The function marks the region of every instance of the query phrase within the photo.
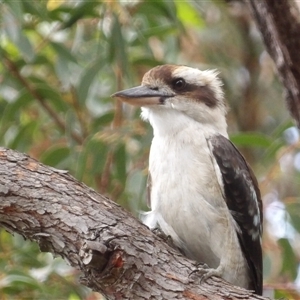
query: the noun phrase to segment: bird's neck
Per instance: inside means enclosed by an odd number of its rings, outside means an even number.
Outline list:
[[[154,109],[146,107],[142,108],[142,118],[149,121],[153,128],[154,136],[174,136],[178,133],[188,129],[193,130],[201,130],[207,137],[216,134],[221,134],[226,137],[228,137],[227,130],[227,125],[225,116],[221,115],[214,117],[213,115],[209,116],[201,122],[199,122],[184,113],[175,110],[169,109]]]

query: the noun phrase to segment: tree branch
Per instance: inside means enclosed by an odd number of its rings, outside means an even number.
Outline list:
[[[299,54],[300,44],[299,32],[300,32],[299,12],[296,7],[292,7],[291,1],[263,0],[247,0],[248,3],[252,11],[253,16],[261,33],[267,50],[274,61],[278,72],[279,77],[285,88],[286,92],[286,102],[291,115],[296,121],[299,128],[300,128],[300,58]]]
[[[83,274],[82,283],[103,294],[109,299],[266,299],[241,288],[232,286],[218,278],[212,278],[200,284],[199,275],[191,275],[195,267],[194,262],[187,259],[156,236],[129,213],[112,201],[98,194],[94,191],[76,180],[65,171],[59,170],[45,166],[28,156],[12,150],[0,148],[0,225],[12,233],[16,232],[26,238],[37,242],[42,250],[61,256],[74,267],[81,270]]]

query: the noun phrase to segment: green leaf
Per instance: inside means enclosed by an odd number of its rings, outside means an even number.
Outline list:
[[[166,18],[174,22],[176,27],[178,21],[176,11],[176,7],[173,1],[163,0],[159,1],[142,1],[138,7],[137,13],[141,14],[146,17],[147,17],[148,21],[152,20],[158,20],[164,18]]]
[[[45,152],[44,152],[40,158],[40,161],[45,164],[51,166],[59,168],[63,168],[62,163],[69,157],[70,153],[70,149],[67,147],[65,146],[55,145],[51,147]]]
[[[11,13],[15,16],[17,20],[22,21],[24,16],[23,12],[23,8],[22,3],[21,1],[16,1],[6,0],[4,1],[10,8]]]
[[[1,130],[6,129],[7,124],[15,123],[18,118],[19,113],[20,114],[21,110],[24,110],[33,100],[32,96],[25,90],[23,90],[20,94],[18,98],[13,102],[8,104],[2,116],[1,121],[0,131],[3,136],[4,132]]]
[[[76,58],[72,55],[71,51],[64,46],[63,44],[54,42],[50,42],[50,43],[52,47],[55,51],[61,58],[74,63],[78,63],[77,62]]]
[[[297,276],[297,269],[298,263],[293,249],[290,244],[289,240],[284,238],[278,239],[278,243],[281,247],[283,252],[282,258],[283,258],[282,268],[281,272],[284,274],[288,274],[290,275],[292,280],[295,280]]]
[[[142,207],[143,210],[147,210],[146,204],[146,200],[145,189],[147,182],[147,175],[145,171],[143,170],[137,170],[133,172],[132,172],[127,176],[126,185],[126,191],[130,194],[130,198],[134,201],[130,202],[131,208],[132,211],[135,212],[139,211]]]
[[[115,14],[113,17],[113,23],[109,41],[109,50],[108,57],[110,62],[115,62],[119,65],[121,69],[124,74],[128,73],[129,66],[128,65],[127,44],[126,40],[124,38],[122,31],[122,26],[119,21],[118,17]]]
[[[124,184],[125,184],[127,175],[126,164],[126,153],[125,146],[122,142],[118,147],[116,151],[115,152],[115,156],[114,154],[116,165],[116,177]]]
[[[97,131],[98,130],[103,126],[105,126],[109,124],[113,121],[114,116],[114,112],[110,111],[109,112],[94,120],[92,125],[93,129]]]
[[[175,28],[173,24],[163,24],[165,25],[160,25],[155,27],[147,28],[143,29],[139,31],[137,37],[131,41],[131,45],[133,46],[137,46],[146,39],[148,39],[153,36],[154,36],[157,38],[161,37],[162,38],[165,36],[176,32],[176,26]]]
[[[89,143],[87,149],[91,158],[91,166],[90,171],[91,169],[92,174],[97,175],[95,174],[100,174],[102,173],[106,163],[107,158],[107,154],[109,150],[109,148],[107,144],[100,140],[96,138],[93,138]]]
[[[75,7],[70,11],[70,15],[68,19],[64,22],[61,28],[61,29],[65,29],[72,26],[72,25],[80,19],[84,17],[85,18],[89,16],[91,17],[94,16],[96,17],[97,15],[94,11],[98,4],[99,6],[100,2],[94,1],[84,1],[79,4],[79,5]]]
[[[59,55],[54,65],[55,69],[56,75],[59,79],[61,82],[63,86],[68,86],[71,84],[72,78],[72,68],[70,68],[70,65],[68,61],[64,59],[60,56]]]
[[[265,277],[269,277],[272,271],[272,264],[273,266],[272,258],[267,254],[269,253],[265,253],[263,257],[263,276]]]
[[[24,11],[25,12],[34,16],[36,16],[42,20],[44,21],[48,20],[48,15],[46,7],[42,2],[39,1],[25,0],[20,1],[22,2]]]
[[[279,138],[275,139],[272,144],[267,148],[265,153],[264,154],[263,159],[269,160],[274,158],[279,150],[286,144],[284,140]]]
[[[68,300],[81,300],[81,297],[78,295],[74,293],[72,293],[68,298]]]
[[[33,62],[33,61],[35,57],[35,53],[33,48],[27,36],[22,33],[19,36],[17,43],[16,43],[22,54],[26,62]]]
[[[10,11],[7,11],[2,17],[2,22],[3,22],[2,26],[3,26],[5,31],[7,35],[13,43],[16,43],[21,33],[21,26],[20,24],[15,17]]]
[[[39,126],[39,124],[36,119],[24,125],[19,125],[18,128],[18,132],[9,146],[9,148],[16,149],[20,151],[25,151],[25,153],[32,144],[34,133]]]
[[[143,57],[138,57],[133,60],[132,63],[135,67],[142,66],[149,66],[147,67],[152,68],[158,65],[161,65],[165,63],[163,61],[159,61],[153,58],[149,57],[141,56]]]
[[[26,285],[27,289],[29,287],[34,289],[38,289],[39,287],[38,283],[36,280],[29,276],[25,274],[20,275],[16,274],[12,274],[12,275],[5,276],[4,281],[5,283],[6,281],[7,286],[18,286],[18,288],[23,288],[23,290]]]
[[[52,88],[47,84],[45,83],[41,83],[43,84],[38,84],[36,87],[36,91],[42,96],[45,101],[52,103],[58,112],[63,112],[67,110],[68,109],[68,105],[64,102],[64,100],[61,96],[57,91],[56,89]]]
[[[279,138],[283,135],[284,131],[291,127],[295,126],[295,125],[291,119],[286,120],[288,121],[283,122],[277,126],[273,132],[272,131],[272,136],[276,137],[274,138]]]
[[[244,132],[238,134],[230,135],[230,139],[234,144],[238,146],[255,147],[260,147],[265,148],[270,147],[272,143],[272,139],[269,136],[258,133],[250,132],[246,133]]]
[[[6,30],[7,35],[14,44],[19,50],[22,54],[26,62],[32,62],[35,56],[35,54],[32,46],[27,36],[23,31],[23,29],[21,25],[21,23],[11,11],[7,10],[5,14],[3,16],[3,25],[5,32]]]
[[[97,174],[101,174],[106,163],[107,156],[108,150],[108,146],[104,142],[100,140],[94,135],[85,145],[85,146],[80,153],[77,160],[76,178],[82,179],[86,173],[91,174],[94,176]]]
[[[84,104],[88,96],[89,89],[96,77],[96,76],[104,65],[103,59],[98,59],[98,60],[92,63],[90,67],[86,69],[81,77],[79,85],[77,89],[78,97],[80,104]]]
[[[286,204],[286,208],[290,216],[291,222],[294,228],[300,233],[300,204],[299,202],[297,203],[290,203]]]
[[[35,54],[35,58],[33,62],[32,63],[32,64],[44,66],[50,66],[52,67],[53,62],[49,60],[50,59],[46,56],[40,53],[36,55]]]
[[[175,1],[175,3],[177,10],[177,16],[180,21],[185,25],[191,25],[197,27],[204,27],[205,23],[203,19],[201,17],[199,13],[197,13],[196,9],[192,6],[190,2],[184,1]]]

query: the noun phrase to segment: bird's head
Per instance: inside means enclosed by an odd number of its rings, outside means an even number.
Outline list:
[[[141,85],[136,87],[120,91],[112,95],[112,96],[132,105],[142,107],[142,117],[149,120],[153,127],[158,119],[161,118],[166,121],[171,117],[174,123],[181,115],[208,126],[216,127],[216,131],[220,131],[226,130],[226,123],[225,119],[226,111],[226,106],[224,100],[221,80],[217,77],[218,73],[214,70],[208,70],[202,71],[191,67],[175,65],[162,65],[149,70],[144,76]],[[218,130],[218,126],[223,128]]]

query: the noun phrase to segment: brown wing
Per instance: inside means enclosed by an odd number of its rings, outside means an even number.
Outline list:
[[[253,288],[257,294],[262,295],[262,250],[261,246],[262,226],[262,203],[257,181],[250,167],[247,163],[244,158],[238,150],[228,139],[221,135],[217,135],[210,138],[213,154],[220,169],[222,176],[226,201],[228,207],[234,219],[240,228],[237,232],[240,244],[248,264]]]

